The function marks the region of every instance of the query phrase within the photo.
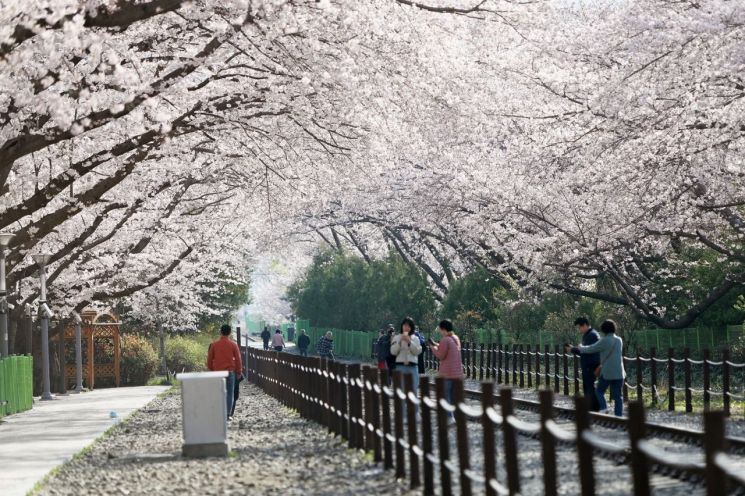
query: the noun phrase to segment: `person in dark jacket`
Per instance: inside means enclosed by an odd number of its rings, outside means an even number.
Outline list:
[[[589,398],[591,411],[599,411],[599,405],[595,392],[596,370],[600,363],[600,358],[599,353],[580,354],[579,350],[570,348],[565,350],[567,353],[571,352],[576,355],[580,355],[580,361],[583,385],[583,394],[585,398]],[[588,317],[580,317],[575,320],[574,324],[577,329],[582,335],[581,345],[585,346],[589,346],[599,341],[600,337],[597,331],[591,325]]]
[[[388,324],[386,331],[387,338],[389,343],[387,356],[385,357],[387,368],[389,371],[389,382],[392,378],[392,375],[396,365],[396,356],[390,353],[390,344],[395,333],[395,329],[392,324]]]
[[[388,368],[388,360],[391,355],[390,350],[391,341],[391,337],[387,330],[383,330],[377,342],[377,349],[378,369],[384,370]]]
[[[425,373],[425,353],[427,350],[427,341],[417,325],[415,328],[415,334],[419,339],[422,350],[418,357],[418,368],[420,375]]]
[[[320,357],[329,359],[334,361],[333,348],[333,335],[331,331],[327,331],[325,335],[321,336],[317,345],[317,351]]]
[[[271,334],[268,328],[268,326],[266,326],[262,332],[260,336],[261,336],[263,342],[263,346],[264,350],[268,350],[269,348],[269,342],[271,338]]]
[[[297,341],[297,345],[301,356],[308,356],[308,348],[310,345],[310,338],[306,333],[305,329],[301,329],[300,334]]]

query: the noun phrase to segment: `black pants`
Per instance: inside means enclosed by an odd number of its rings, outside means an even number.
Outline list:
[[[590,407],[591,411],[599,411],[599,406],[597,398],[595,392],[595,384],[596,378],[594,374],[594,368],[590,369],[582,369],[583,393],[584,397],[590,399]]]
[[[268,350],[269,348],[269,342],[270,341],[267,340],[263,341],[263,346],[264,350]]]

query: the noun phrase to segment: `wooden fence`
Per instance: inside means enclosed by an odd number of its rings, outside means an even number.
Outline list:
[[[439,480],[439,494],[449,496],[457,489],[463,495],[470,495],[481,486],[488,496],[520,494],[522,481],[518,456],[517,434],[527,434],[540,440],[543,468],[544,495],[555,496],[559,491],[557,444],[573,446],[578,463],[581,494],[587,496],[596,494],[594,465],[597,452],[610,453],[629,461],[634,495],[650,496],[650,468],[662,466],[705,482],[707,496],[721,496],[732,486],[745,489],[745,476],[727,453],[723,411],[709,411],[704,414],[704,461],[680,461],[654,447],[646,438],[646,424],[642,402],[630,403],[629,434],[630,450],[606,441],[591,430],[591,416],[583,398],[575,398],[575,431],[565,430],[553,420],[553,391],[540,390],[540,422],[527,422],[516,417],[511,389],[502,387],[496,396],[494,382],[481,382],[480,405],[466,405],[463,380],[453,381],[455,407],[445,399],[446,381],[440,378],[435,380],[435,394],[433,399],[429,377],[421,377],[420,396],[412,389],[412,376],[394,372],[392,387],[388,386],[388,374],[371,366],[336,362],[320,358],[249,349],[247,378],[305,418],[317,422],[347,441],[350,448],[364,449],[372,453],[375,461],[394,471],[396,478],[407,478],[412,489],[421,489],[424,495],[435,495],[435,483]],[[469,441],[469,421],[481,424],[483,466],[479,471],[471,468],[472,445]],[[497,478],[497,456],[503,461],[506,477]],[[449,433],[451,412],[455,418],[455,443]],[[502,446],[497,447],[496,434],[501,430]],[[421,422],[417,418],[418,409],[421,413]]]
[[[704,349],[702,360],[693,360],[687,348],[677,355],[673,349],[669,349],[666,356],[658,356],[654,348],[646,358],[638,353],[633,356],[624,356],[627,377],[623,389],[624,399],[628,401],[632,390],[635,399],[646,399],[647,404],[654,407],[665,406],[672,412],[683,402],[686,412],[693,412],[694,399],[699,399],[707,411],[715,402],[729,417],[734,403],[745,401],[745,363],[731,362],[728,349],[721,350],[717,361],[713,360],[710,350]],[[499,384],[510,385],[522,388],[552,388],[556,394],[581,396],[581,376],[578,356],[564,353],[562,348],[556,345],[552,351],[547,345],[542,350],[528,345],[507,345],[462,343],[462,358],[466,377],[473,379],[493,379]],[[429,350],[425,355],[425,367],[435,371],[439,363]]]

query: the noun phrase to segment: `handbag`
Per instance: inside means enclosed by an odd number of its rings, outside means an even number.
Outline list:
[[[594,375],[596,378],[600,377],[602,370],[602,363],[604,363],[610,357],[613,352],[615,348],[615,345],[614,347],[610,349],[608,353],[605,357],[605,359],[601,360],[601,364],[596,367],[594,371]]]

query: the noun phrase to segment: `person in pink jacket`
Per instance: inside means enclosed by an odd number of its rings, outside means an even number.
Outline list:
[[[430,346],[433,353],[440,363],[438,372],[438,376],[445,379],[445,389],[446,399],[453,405],[453,380],[458,379],[463,379],[464,374],[461,356],[461,344],[459,338],[454,334],[452,321],[446,319],[439,322],[438,329],[441,335],[441,339],[439,343],[430,340]],[[452,418],[453,414],[449,412],[449,416]]]
[[[276,351],[281,352],[283,349],[285,345],[281,331],[278,328],[272,338],[272,345]]]

